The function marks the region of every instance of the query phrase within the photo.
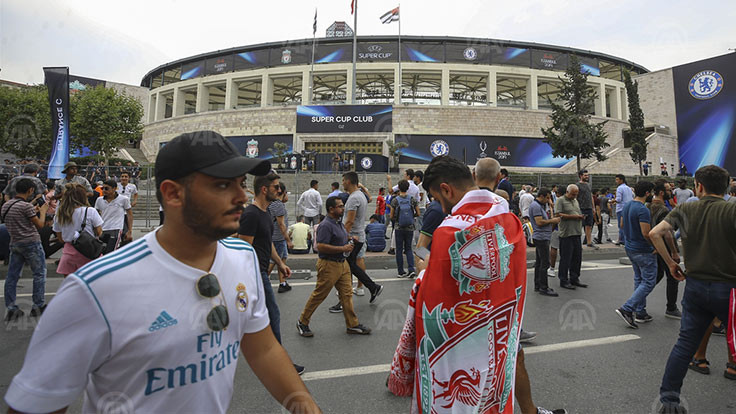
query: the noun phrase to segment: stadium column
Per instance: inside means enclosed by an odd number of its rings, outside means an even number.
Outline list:
[[[201,80],[197,85],[196,109],[196,113],[200,113],[205,112],[209,109],[209,93],[208,89]]]
[[[346,103],[350,104],[353,100],[353,84],[355,81],[352,70],[348,70],[347,73],[346,94]],[[357,73],[357,68],[356,71]]]
[[[497,106],[497,86],[496,81],[497,83],[496,77],[497,73],[495,70],[491,69],[488,74],[487,85],[487,97],[486,102],[491,106]]]
[[[529,106],[528,109],[537,110],[538,108],[538,79],[536,73],[532,72],[528,81],[527,86],[527,102],[529,102]]]
[[[180,87],[175,87],[173,95],[173,101],[172,116],[175,117],[179,116],[184,115],[185,101],[185,94]]]
[[[163,120],[165,118],[166,106],[166,99],[161,92],[156,92],[156,104],[155,117],[155,121]]]
[[[237,108],[238,86],[234,79],[230,78],[226,80],[225,103],[225,110],[235,109]]]
[[[261,88],[262,88],[261,95],[261,107],[265,107],[269,106],[273,104],[273,84],[272,80],[269,76],[267,72],[262,75],[262,79]]]
[[[626,92],[625,88],[620,88],[620,92],[619,94],[621,101],[622,120],[628,122],[629,118],[628,103],[628,96]]]
[[[449,68],[443,68],[441,76],[441,105],[449,105],[450,83],[450,73]]]
[[[156,93],[154,94],[149,94],[148,111],[148,123],[154,122],[156,119],[156,106],[158,94]]]
[[[400,72],[400,68],[397,66],[394,70],[394,105],[400,105],[401,103],[401,95],[402,87],[399,83],[400,77],[401,79]]]
[[[602,81],[598,85],[598,89],[596,92],[598,96],[595,102],[595,115],[601,117],[606,117],[606,109],[605,111],[606,106],[605,85]]]
[[[620,95],[621,87],[616,86],[610,94],[611,102],[610,101],[611,113],[611,117],[615,119],[622,119],[621,107],[620,103],[620,99],[621,93]]]
[[[302,105],[307,105],[311,104],[310,87],[311,82],[310,77],[310,69],[304,69],[302,73]]]

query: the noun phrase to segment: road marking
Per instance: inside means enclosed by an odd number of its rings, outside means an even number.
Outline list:
[[[638,335],[629,334],[576,341],[545,345],[524,348],[524,354],[530,354],[558,351],[585,347],[615,344],[640,339]],[[302,380],[306,381],[337,378],[379,373],[385,373],[390,371],[390,363],[357,367],[309,372],[302,375]]]

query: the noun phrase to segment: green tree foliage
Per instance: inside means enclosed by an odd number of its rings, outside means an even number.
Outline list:
[[[282,160],[288,148],[288,144],[283,142],[274,142],[273,148],[268,148],[268,150],[278,161],[278,169],[282,169]]]
[[[551,146],[553,155],[568,158],[577,157],[577,169],[581,170],[581,160],[590,158],[594,156],[598,161],[603,161],[607,158],[601,151],[610,145],[606,141],[607,135],[603,128],[607,121],[596,123],[590,121],[591,115],[594,111],[594,102],[597,96],[594,88],[587,84],[588,74],[581,72],[579,61],[576,56],[571,55],[569,65],[564,77],[557,77],[561,82],[560,102],[554,102],[548,99],[553,111],[551,116],[552,126],[546,129],[541,129],[545,141]]]
[[[391,163],[389,167],[394,168],[398,167],[400,158],[403,148],[408,147],[408,143],[404,142],[396,142],[388,141],[388,150]]]
[[[624,78],[628,100],[629,117],[631,150],[630,155],[633,162],[638,164],[640,175],[642,175],[642,162],[646,160],[647,156],[647,151],[646,132],[644,128],[644,116],[639,103],[638,82],[633,82],[628,71],[624,71]]]
[[[123,146],[130,140],[141,140],[143,128],[141,121],[143,114],[143,107],[135,98],[104,87],[100,85],[75,93],[71,99],[71,117],[72,121],[70,127],[71,134],[74,138],[72,144],[78,147],[85,146],[100,153],[106,157],[110,157],[116,150]]]
[[[0,87],[0,125],[2,129],[0,133],[0,149],[5,152],[11,153],[23,158],[39,158],[48,159],[52,147],[54,135],[52,131],[51,117],[48,94],[45,86],[33,86],[29,88],[15,89]]]

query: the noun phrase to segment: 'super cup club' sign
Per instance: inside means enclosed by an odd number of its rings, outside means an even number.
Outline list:
[[[297,106],[297,132],[306,133],[318,133],[333,132],[337,133],[350,132],[364,132],[383,133],[392,131],[392,105],[338,105],[334,106]]]
[[[724,83],[723,78],[718,72],[711,70],[704,70],[694,75],[689,82],[689,92],[694,98],[703,100],[715,97],[723,88]]]

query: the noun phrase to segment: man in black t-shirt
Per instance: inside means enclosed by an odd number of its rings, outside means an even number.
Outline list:
[[[253,190],[255,194],[253,203],[245,208],[241,216],[238,237],[252,245],[257,255],[271,327],[275,337],[281,344],[280,325],[280,313],[270,281],[268,270],[270,260],[274,261],[279,271],[289,278],[291,274],[290,268],[282,261],[272,243],[272,235],[274,227],[272,215],[268,212],[269,203],[278,199],[280,189],[279,184],[279,176],[272,172],[265,176],[257,176],[254,180]],[[304,372],[304,367],[294,364],[295,368],[300,375]]]

